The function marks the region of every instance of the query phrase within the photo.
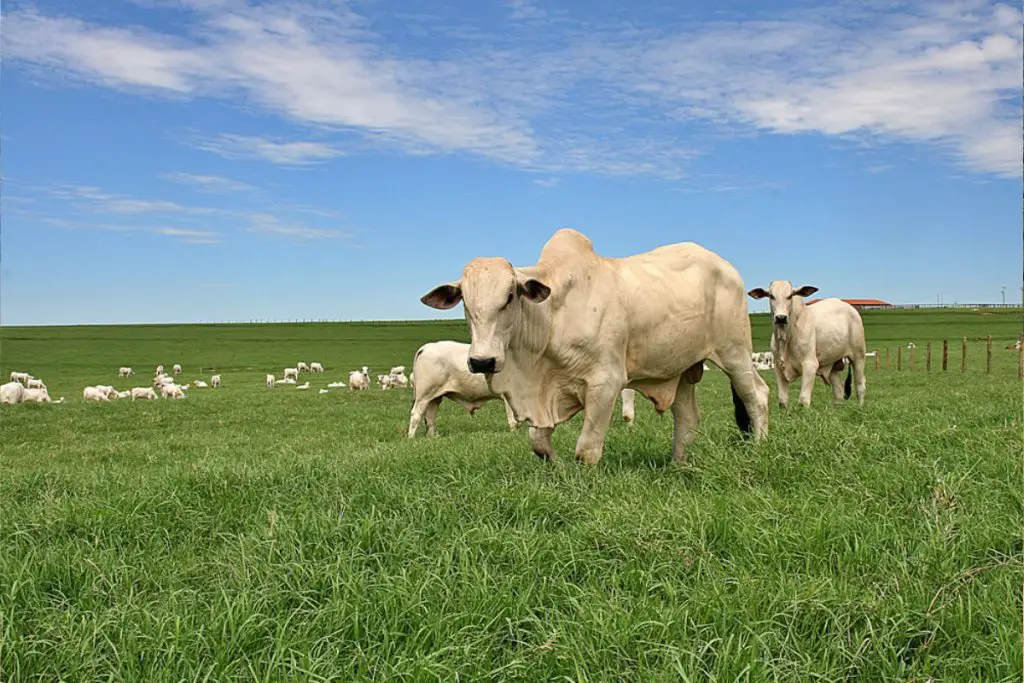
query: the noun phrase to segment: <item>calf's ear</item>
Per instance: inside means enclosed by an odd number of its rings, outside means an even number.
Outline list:
[[[793,294],[797,296],[806,297],[811,295],[818,291],[817,287],[805,285],[794,291]]]
[[[450,309],[457,305],[462,299],[462,292],[460,282],[450,282],[436,287],[421,298],[421,302],[426,305],[438,309]]]
[[[751,290],[746,294],[755,299],[762,299],[768,297],[769,293],[764,289],[759,287]]]

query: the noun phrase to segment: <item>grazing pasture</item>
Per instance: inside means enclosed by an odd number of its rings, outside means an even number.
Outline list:
[[[1015,352],[1003,349],[1021,333],[1021,311],[864,311],[868,350],[916,343],[916,371],[877,370],[868,358],[866,405],[832,405],[829,389],[816,379],[812,406],[780,411],[770,370],[762,373],[772,390],[769,439],[756,444],[739,440],[724,373],[709,371],[696,389],[703,421],[687,467],[671,464],[671,419],[640,398],[633,428],[616,412],[600,466],[584,469],[570,457],[582,416],[554,433],[561,460],[546,464],[531,455],[524,428],[510,434],[500,400],[487,404],[472,417],[448,400],[438,410],[438,438],[406,439],[412,389],[316,392],[366,364],[372,377],[410,362],[420,343],[440,339],[469,341],[464,322],[356,324],[6,328],[0,330],[0,375],[19,369],[44,379],[58,405],[0,405],[0,680],[224,681],[479,680],[863,680],[1016,681],[1021,677],[1022,489],[1022,387]],[[148,386],[153,367],[182,363],[182,383],[222,374],[221,389],[191,388],[186,400],[84,402],[80,392],[86,385]],[[298,359],[321,361],[327,372],[301,375],[313,391],[264,384]],[[924,372],[924,344],[950,339],[950,370]],[[755,351],[768,350],[770,319],[754,315]],[[993,373],[985,375],[985,346],[974,338],[993,334]],[[959,372],[960,337],[971,339],[968,373]],[[120,366],[133,366],[137,376],[118,379]]]

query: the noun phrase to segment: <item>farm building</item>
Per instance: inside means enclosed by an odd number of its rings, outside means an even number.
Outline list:
[[[840,299],[857,309],[870,308],[884,308],[892,306],[892,303],[877,299],[844,299]],[[823,300],[820,298],[816,298],[806,302],[807,305],[812,305],[817,302]]]

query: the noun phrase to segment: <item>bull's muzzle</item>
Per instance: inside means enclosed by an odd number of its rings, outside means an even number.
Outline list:
[[[468,361],[469,372],[476,374],[486,374],[496,372],[496,358],[492,357],[486,358],[478,358],[470,357]]]

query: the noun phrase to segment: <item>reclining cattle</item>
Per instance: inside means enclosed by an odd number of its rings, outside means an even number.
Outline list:
[[[756,288],[747,293],[754,299],[769,298],[773,324],[771,344],[780,406],[786,408],[789,402],[789,384],[799,377],[801,381],[799,404],[810,406],[815,375],[819,375],[832,389],[834,398],[838,403],[851,396],[851,379],[855,379],[858,402],[863,405],[866,391],[865,368],[866,345],[862,319],[854,307],[838,298],[826,298],[808,306],[803,299],[819,290],[815,286],[804,286],[795,290],[789,280],[773,280],[767,289]],[[840,379],[847,360],[849,364],[845,385]]]
[[[543,459],[556,457],[551,439],[554,428],[583,409],[585,418],[575,451],[577,459],[593,465],[600,461],[616,398],[624,388],[635,389],[652,401],[659,415],[671,407],[674,420],[673,457],[685,462],[685,448],[695,439],[699,418],[694,385],[702,378],[705,358],[721,368],[730,378],[736,422],[742,431],[762,439],[768,428],[768,386],[753,368],[751,334],[742,280],[733,266],[716,254],[694,243],[677,243],[625,258],[605,258],[595,253],[591,240],[575,230],[561,229],[546,242],[536,266],[515,268],[504,258],[475,258],[465,266],[461,280],[438,286],[420,299],[427,306],[448,310],[463,300],[472,342],[468,364],[471,372],[484,375],[491,391],[505,396],[519,421],[528,421],[532,450]]]
[[[13,380],[0,386],[0,404],[15,404],[24,402],[26,389],[22,383],[15,380]]]

